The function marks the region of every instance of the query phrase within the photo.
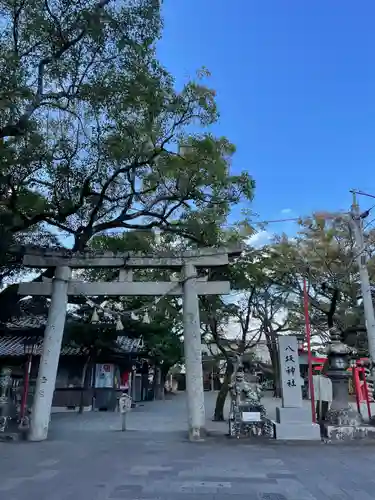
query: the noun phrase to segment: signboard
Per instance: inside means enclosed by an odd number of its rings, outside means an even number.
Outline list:
[[[114,382],[114,364],[96,364],[95,379],[95,388],[113,388]]]
[[[126,413],[130,411],[131,410],[132,402],[132,398],[128,395],[124,393],[119,399],[119,408],[121,413]]]
[[[281,375],[282,395],[282,403],[283,407],[302,407],[302,398],[301,379],[299,366],[298,347],[297,339],[295,336],[283,335],[278,336],[279,344],[279,362]]]
[[[260,412],[242,412],[242,421],[245,422],[259,422],[261,421],[261,417]]]

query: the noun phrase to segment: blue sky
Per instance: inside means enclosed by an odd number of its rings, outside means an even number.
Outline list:
[[[348,189],[357,188],[375,194],[375,1],[365,0],[357,3],[352,0],[199,0],[164,0],[165,31],[159,49],[160,57],[180,85],[201,66],[206,66],[212,73],[210,85],[216,89],[221,116],[220,122],[215,128],[215,133],[228,136],[238,147],[232,168],[238,170],[247,169],[258,183],[253,209],[261,215],[261,219],[279,218],[282,211],[288,209],[295,215],[309,215],[312,211],[347,209],[351,200]],[[372,200],[362,198],[363,207],[368,207]],[[282,229],[279,225],[271,230],[278,231]]]

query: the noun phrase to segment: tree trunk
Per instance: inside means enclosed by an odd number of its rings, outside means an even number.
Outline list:
[[[228,392],[232,374],[233,372],[233,365],[231,361],[227,360],[226,370],[224,376],[224,380],[217,397],[214,414],[213,421],[224,421],[224,407]]]
[[[155,364],[153,368],[154,369],[154,373],[152,381],[152,388],[153,400],[156,400],[156,396],[157,382],[157,367]]]
[[[156,377],[156,399],[161,400],[162,398],[162,392],[161,388],[162,380],[162,375],[160,366],[157,366]]]
[[[162,395],[162,399],[165,399],[165,386],[168,374],[170,370],[171,366],[168,364],[164,363],[161,368],[161,385]]]
[[[154,387],[153,385],[154,391],[154,398],[155,400],[159,400],[164,399],[164,382],[163,373],[162,369],[160,365],[155,365],[154,371],[155,369],[154,380]]]
[[[87,373],[88,368],[91,360],[91,357],[89,356],[86,361],[83,367],[81,379],[80,401],[79,410],[79,414],[82,414],[84,410],[84,392],[86,387]]]

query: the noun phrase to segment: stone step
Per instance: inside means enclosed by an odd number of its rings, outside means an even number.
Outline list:
[[[321,438],[320,426],[318,424],[308,423],[279,423],[274,421],[274,433],[275,439],[280,440],[303,440],[301,441],[315,440],[319,441]]]

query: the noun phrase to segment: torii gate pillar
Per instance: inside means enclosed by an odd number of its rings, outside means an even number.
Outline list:
[[[202,356],[201,349],[201,336],[198,294],[196,288],[196,269],[194,265],[186,263],[184,267],[184,276],[185,280],[184,285],[183,308],[184,344],[186,376],[187,401],[188,407],[188,417],[189,439],[195,441],[202,439],[205,434],[205,410],[203,380]]]
[[[56,267],[55,274],[52,284],[52,291],[47,323],[44,337],[42,358],[41,358],[32,410],[32,415],[28,439],[31,441],[42,441],[47,439],[53,397],[64,329],[68,299],[68,284],[71,277],[71,269],[68,267]]]

